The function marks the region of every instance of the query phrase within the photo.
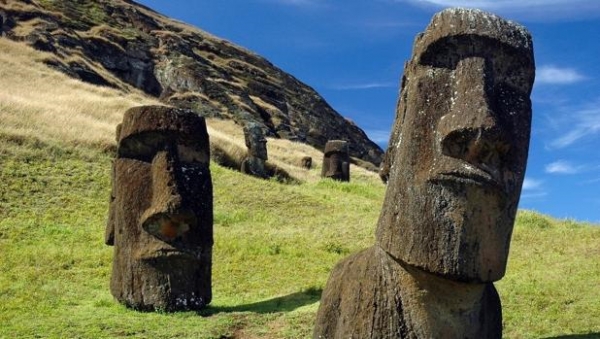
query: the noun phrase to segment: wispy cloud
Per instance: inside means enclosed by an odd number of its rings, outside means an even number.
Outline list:
[[[547,194],[543,186],[543,181],[541,180],[529,178],[525,178],[523,182],[521,197],[521,199],[538,199],[546,196]]]
[[[600,102],[598,102],[580,109],[576,109],[570,110],[563,115],[570,120],[561,125],[561,129],[566,130],[567,131],[550,142],[550,147],[558,149],[564,148],[586,139],[592,138],[600,134]],[[572,126],[569,128],[565,128],[562,126]]]
[[[508,9],[529,8],[536,7],[549,9],[555,7],[572,7],[591,2],[588,0],[409,0],[413,2],[428,3],[446,7],[467,7],[487,9]],[[593,6],[594,8],[598,6]]]
[[[564,160],[561,160],[550,163],[545,168],[545,172],[552,174],[575,174],[581,172],[584,168],[581,166],[576,166],[569,162]]]
[[[542,187],[543,181],[541,180],[533,179],[529,178],[525,178],[523,182],[522,189],[524,191],[538,190],[539,189]]]
[[[559,19],[566,19],[570,20],[582,17],[600,17],[600,1],[580,0],[394,0],[397,2],[408,2],[433,5],[440,7],[462,7],[477,8],[496,12],[513,14],[523,18],[539,20],[545,21]]]
[[[389,141],[390,131],[388,130],[365,130],[366,133],[372,141],[378,144],[384,144],[388,142]]]
[[[263,1],[282,5],[286,5],[300,7],[311,8],[318,7],[322,7],[326,5],[324,0],[264,0]]]
[[[369,21],[364,23],[364,26],[369,28],[380,29],[395,29],[402,28],[419,26],[419,27],[423,24],[419,23],[410,21],[381,21],[377,20],[379,21]]]
[[[535,84],[554,84],[561,85],[577,83],[586,79],[587,78],[573,68],[562,68],[551,65],[548,65],[539,67],[536,71],[536,77]]]
[[[335,90],[363,90],[367,89],[390,88],[398,87],[398,83],[388,82],[366,82],[368,83],[345,84],[339,84],[330,86],[329,88]]]

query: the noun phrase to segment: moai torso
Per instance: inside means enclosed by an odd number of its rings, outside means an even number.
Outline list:
[[[329,140],[325,146],[321,177],[341,181],[350,181],[350,160],[348,150],[348,144],[346,141],[338,140]]]
[[[500,301],[492,283],[502,278],[505,272],[511,235],[527,159],[531,119],[530,95],[535,71],[531,38],[524,28],[493,15],[476,10],[450,9],[436,14],[427,29],[416,38],[411,60],[406,64],[399,103],[384,166],[388,186],[376,233],[376,245],[340,262],[334,269],[323,294],[314,333],[314,338],[501,338],[502,330]]]
[[[201,309],[211,301],[211,265],[213,238],[212,184],[209,168],[209,143],[204,119],[190,112],[162,106],[142,106],[128,110],[117,130],[118,150],[113,164],[112,191],[106,235],[106,243],[115,247],[111,283],[111,292],[115,298],[129,307],[141,310],[163,310],[168,311]]]

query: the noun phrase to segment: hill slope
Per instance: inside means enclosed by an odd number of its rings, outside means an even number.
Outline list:
[[[211,164],[214,185],[215,235],[213,285],[214,299],[209,308],[199,314],[188,312],[173,314],[134,312],[116,303],[109,292],[112,248],[103,244],[110,186],[110,168],[114,147],[114,129],[125,109],[132,105],[156,102],[153,97],[83,83],[47,68],[41,63],[48,55],[0,38],[0,206],[0,338],[309,338],[322,289],[333,265],[348,254],[370,246],[385,189],[376,174],[356,168],[351,184],[319,180],[319,167],[308,170],[297,169],[294,173],[303,179],[303,184],[289,185],[257,179]],[[515,229],[506,277],[497,285],[503,302],[505,338],[555,338],[588,339],[600,337],[600,228],[567,220],[556,220],[528,211],[520,211]],[[271,152],[283,164],[292,162],[294,154],[323,155],[305,145],[272,139],[268,143]],[[210,119],[211,138],[220,142],[241,143],[240,126]]]
[[[195,28],[170,19],[132,1],[122,0],[28,0],[18,1],[0,0],[0,26],[5,37],[50,53],[43,60],[46,64],[83,81],[127,91],[134,87],[169,104],[192,109],[204,116],[232,119],[242,124],[251,120],[260,123],[270,136],[303,142],[322,150],[329,139],[349,140],[351,156],[379,165],[382,154],[380,147],[373,143],[360,128],[338,114],[311,88],[256,54]]]

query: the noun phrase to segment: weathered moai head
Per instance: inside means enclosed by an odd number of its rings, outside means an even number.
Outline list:
[[[504,275],[512,230],[526,167],[531,123],[531,93],[535,70],[531,36],[523,27],[479,10],[449,9],[436,14],[426,30],[416,38],[411,60],[406,64],[395,122],[386,159],[391,164],[386,195],[377,230],[377,243],[396,259],[447,278],[470,282],[486,282],[498,280]]]
[[[299,162],[300,167],[304,168],[305,169],[311,169],[312,167],[312,157],[308,156],[305,156],[301,158]]]
[[[321,177],[325,178],[329,178],[340,181],[350,181],[350,172],[349,168],[350,164],[350,160],[348,150],[348,144],[346,141],[338,140],[329,140],[325,146]]]
[[[246,147],[248,148],[248,155],[254,157],[264,160],[268,160],[267,148],[266,145],[267,141],[264,135],[262,128],[258,124],[254,123],[248,123],[244,128],[244,134]]]
[[[115,246],[111,284],[111,293],[121,302],[132,308],[143,310],[159,309],[168,311],[200,309],[211,301],[211,257],[213,241],[213,219],[212,186],[209,168],[209,141],[204,119],[191,112],[163,106],[144,106],[129,109],[124,115],[123,121],[117,129],[118,150],[113,165],[112,189],[108,223],[106,233],[106,244]]]
[[[261,178],[268,178],[269,176],[266,166],[266,161],[268,158],[266,145],[267,141],[264,135],[262,128],[256,123],[248,123],[244,128],[245,143],[248,149],[248,154],[242,162],[240,170],[244,173]]]

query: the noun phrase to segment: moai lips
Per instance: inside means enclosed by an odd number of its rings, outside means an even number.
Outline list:
[[[535,70],[531,38],[523,27],[479,10],[449,9],[436,14],[425,31],[417,37],[411,59],[406,65],[394,124],[381,173],[382,178],[387,181],[387,191],[376,230],[376,245],[337,263],[323,292],[314,332],[316,338],[502,338],[502,321],[500,300],[492,282],[501,279],[505,272],[510,240],[526,166],[531,122],[531,93]]]
[[[106,236],[107,244],[115,246],[111,284],[111,293],[121,302],[132,308],[143,310],[161,309],[169,311],[198,309],[202,308],[211,301],[211,268],[213,237],[212,185],[209,167],[209,143],[204,119],[190,112],[162,106],[144,106],[130,109],[125,113],[123,121],[117,130],[118,150],[113,165],[112,194]]]

